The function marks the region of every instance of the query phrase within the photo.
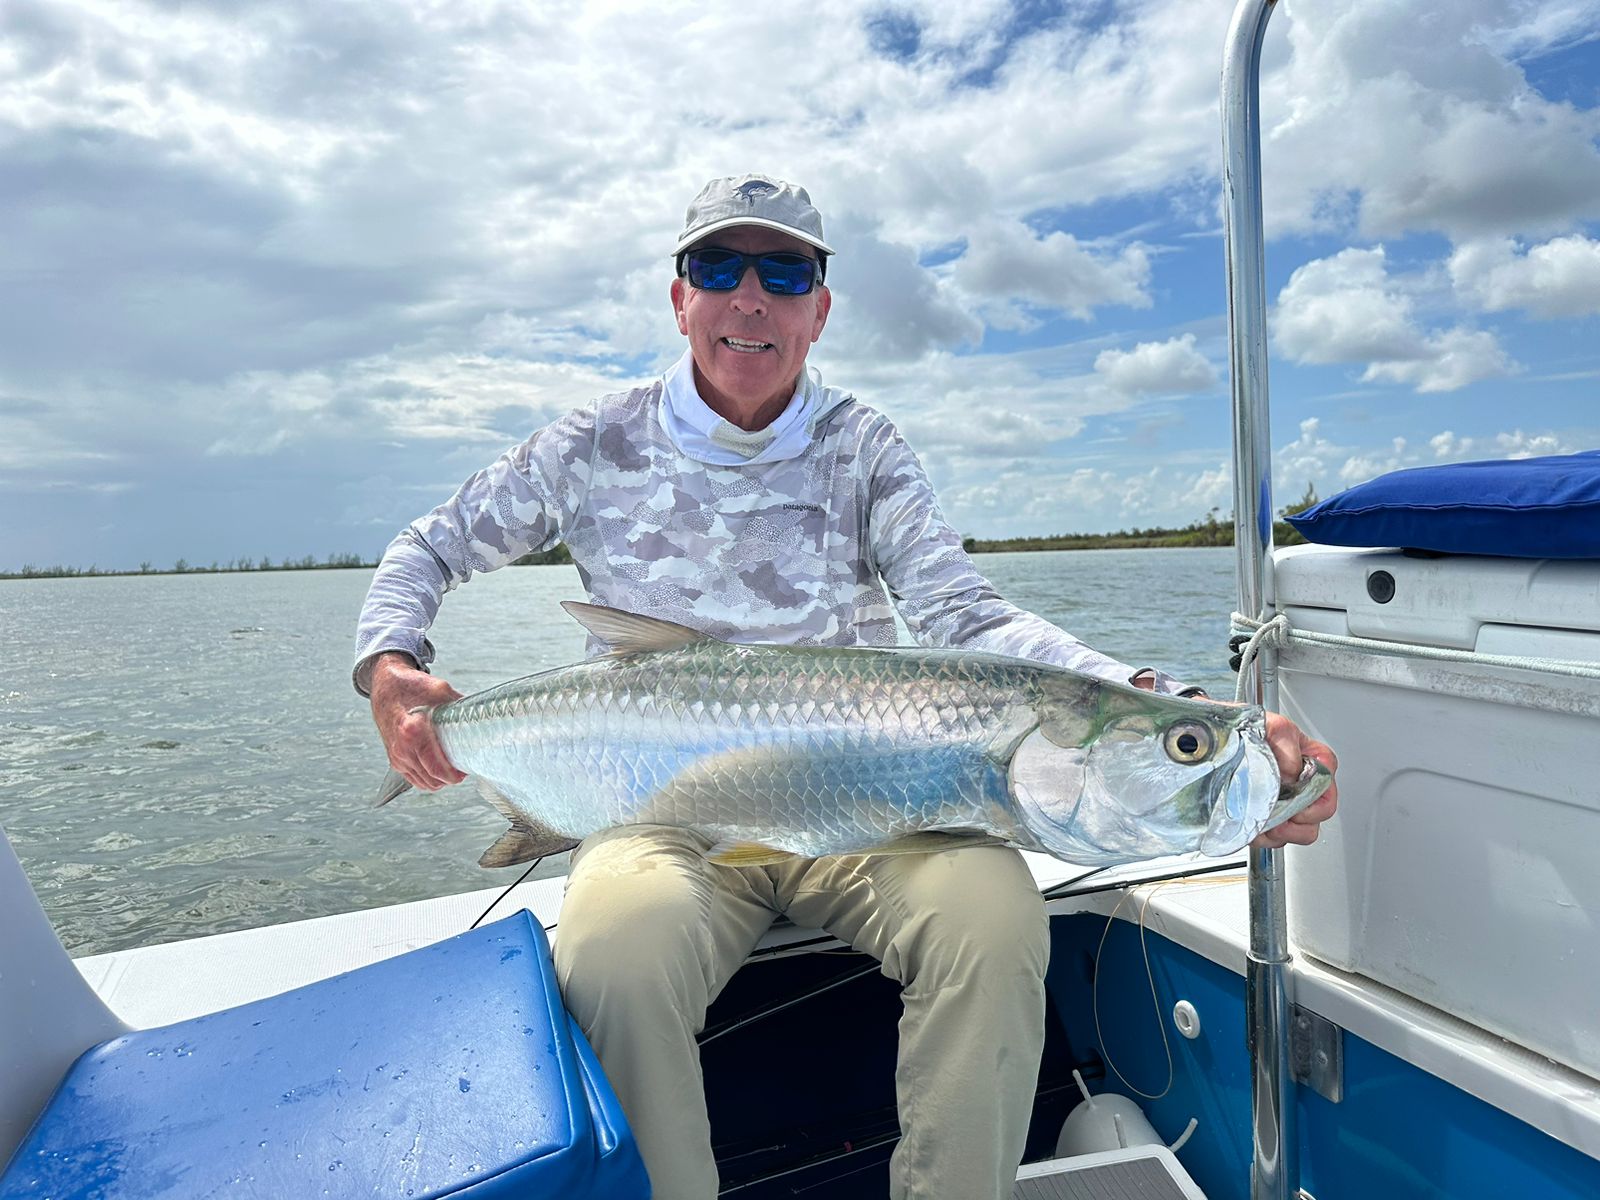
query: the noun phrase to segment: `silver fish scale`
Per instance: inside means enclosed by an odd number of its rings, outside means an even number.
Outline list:
[[[460,768],[491,781],[532,821],[576,837],[623,822],[692,826],[720,839],[761,841],[810,854],[882,843],[911,830],[943,827],[1012,830],[1003,774],[985,752],[1031,705],[1032,666],[977,654],[753,647],[707,641],[664,652],[604,658],[518,680],[443,707],[434,715],[445,750]],[[774,829],[792,831],[786,841],[772,837]]]

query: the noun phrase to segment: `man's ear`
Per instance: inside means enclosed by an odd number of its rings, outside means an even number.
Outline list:
[[[684,309],[684,303],[688,289],[685,282],[682,278],[675,278],[672,283],[670,293],[678,327],[681,334],[687,335],[688,331]]]
[[[816,316],[810,341],[815,342],[819,339],[825,325],[831,306],[831,291],[824,285],[819,287],[817,294]]]

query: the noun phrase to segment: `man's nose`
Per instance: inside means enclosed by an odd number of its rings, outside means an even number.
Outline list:
[[[756,271],[753,266],[744,271],[740,281],[731,294],[731,304],[736,311],[748,315],[763,315],[768,309],[768,295],[760,285]]]

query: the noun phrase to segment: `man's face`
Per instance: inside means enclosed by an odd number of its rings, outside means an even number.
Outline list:
[[[745,429],[763,428],[780,414],[792,395],[811,343],[821,335],[832,300],[827,289],[819,284],[802,296],[770,295],[762,289],[754,267],[747,268],[737,287],[723,292],[693,288],[683,277],[674,280],[671,293],[680,331],[688,337],[696,369],[696,382],[702,398],[718,414]],[[707,236],[696,248],[712,246],[750,254],[785,252],[816,256],[814,248],[794,237],[758,226],[737,226]]]

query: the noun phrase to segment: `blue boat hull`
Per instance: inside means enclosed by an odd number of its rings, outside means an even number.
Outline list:
[[[1242,977],[1152,932],[1145,937],[1158,1001],[1153,1009],[1137,926],[1115,920],[1100,958],[1100,1038],[1096,1033],[1090,983],[1105,918],[1081,914],[1055,917],[1049,983],[1051,1023],[1029,1151],[1030,1159],[1048,1157],[1077,1092],[1069,1082],[1073,1066],[1082,1071],[1092,1090],[1135,1095],[1105,1065],[1108,1059],[1132,1085],[1152,1094],[1166,1088],[1169,1070],[1158,1024],[1164,1021],[1173,1058],[1172,1086],[1159,1100],[1138,1099],[1158,1133],[1170,1141],[1195,1117],[1200,1126],[1178,1157],[1211,1200],[1246,1200],[1250,1151],[1249,1071]],[[898,999],[894,985],[873,972],[721,1038],[704,1050],[707,1088],[725,1187],[746,1200],[800,1194],[822,1200],[882,1197],[895,1136],[893,1066]],[[1593,1200],[1600,1195],[1600,1162],[1359,1038],[1344,1034],[1344,1099],[1336,1105],[1305,1088],[1298,1093],[1302,1188],[1317,1197],[1370,1196],[1396,1200],[1503,1200],[1508,1196],[1536,1196],[1544,1200]],[[857,956],[813,955],[746,966],[714,1008],[707,1027],[794,997],[864,965]],[[1187,1041],[1172,1028],[1173,1005],[1187,999],[1201,1015],[1201,1037]]]

